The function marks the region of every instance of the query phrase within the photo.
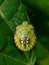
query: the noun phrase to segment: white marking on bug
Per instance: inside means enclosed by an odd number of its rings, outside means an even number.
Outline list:
[[[28,41],[27,42],[28,44]]]
[[[23,41],[20,42],[23,43]]]
[[[23,47],[23,44],[22,45]]]
[[[24,36],[25,35],[21,36],[21,40],[24,40]]]

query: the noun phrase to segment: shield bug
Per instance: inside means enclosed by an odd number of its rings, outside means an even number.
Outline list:
[[[18,48],[19,49],[23,51],[28,51],[32,49],[35,45],[36,41],[36,37],[34,31],[34,27],[30,24],[27,23],[27,21],[25,21],[21,24],[16,26],[16,29],[14,35],[14,40],[15,44]]]

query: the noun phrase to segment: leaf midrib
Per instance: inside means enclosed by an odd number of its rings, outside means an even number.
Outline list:
[[[2,17],[5,21],[9,27],[10,27],[9,24],[11,20],[14,16],[17,11],[18,11],[19,7],[21,4],[19,4],[17,8],[18,8],[13,15],[9,21],[9,22],[4,18],[6,18],[3,13],[2,11],[2,15],[4,15]],[[14,58],[3,53],[0,54],[4,54],[2,55],[6,56],[15,60],[18,62],[20,62],[26,65],[27,65],[27,63],[20,61]],[[27,60],[29,60],[29,59],[26,53],[24,53],[26,57]],[[12,32],[14,31],[10,28],[12,30]],[[6,0],[4,0],[4,1],[5,1]],[[2,4],[3,4],[3,3],[2,2]],[[2,5],[1,4],[1,6],[2,6]],[[20,20],[21,20],[21,19],[20,18]]]
[[[16,61],[24,64],[27,65],[27,63],[14,58],[14,57],[8,55],[4,53],[0,53],[2,55],[7,57]]]

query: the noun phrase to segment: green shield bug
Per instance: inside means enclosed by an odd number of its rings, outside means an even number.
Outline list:
[[[34,27],[30,24],[27,23],[27,21],[24,21],[23,23],[17,26],[15,32],[14,36],[14,40],[15,44],[18,48],[19,49],[23,51],[28,51],[32,49],[35,45],[36,41],[36,37],[34,31]]]

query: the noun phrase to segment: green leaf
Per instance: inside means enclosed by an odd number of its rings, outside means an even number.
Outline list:
[[[38,31],[41,33],[41,31],[43,31],[40,27],[40,32],[38,29],[37,33],[38,33],[37,36],[38,40],[37,38],[37,43],[35,48],[29,51],[25,52],[21,51],[16,47],[14,42],[13,37],[14,34],[13,34],[15,30],[16,26],[15,22],[13,21],[16,21],[16,23],[20,24],[25,20],[27,20],[29,24],[30,20],[29,19],[30,15],[28,16],[26,8],[22,3],[20,0],[11,0],[13,1],[9,0],[3,0],[5,1],[1,0],[0,1],[0,65],[34,65],[36,61],[36,55],[37,57],[37,61],[39,64],[40,65],[44,65],[44,61],[46,65],[47,65],[47,60],[49,59],[48,54],[49,56],[48,48],[46,47],[46,43],[47,43],[46,39],[49,39],[42,36],[41,38],[41,35],[38,35],[39,34]],[[38,16],[32,18],[35,19],[35,21],[34,21],[31,19],[33,22],[33,24],[36,20],[43,21],[39,18],[40,17]],[[40,25],[39,22],[35,22],[37,23],[36,24]],[[37,27],[35,24],[36,27],[35,27],[37,31]],[[31,11],[31,15],[33,14]],[[44,41],[43,43],[43,39],[44,37]],[[44,20],[43,20],[44,22],[46,21]],[[29,11],[30,13],[30,10],[28,10]],[[38,19],[39,20],[36,19],[38,18]]]
[[[45,48],[44,47],[41,42],[42,41],[38,41],[36,47],[37,45],[36,50],[37,60],[40,61],[44,60],[46,57],[47,59],[47,57],[49,54],[48,50]]]
[[[11,0],[5,0],[3,4],[1,5],[0,10],[0,11],[2,18],[4,18],[7,24],[9,25],[11,29],[14,29],[15,25],[15,22],[12,20],[17,20],[15,21],[19,24],[23,22],[25,20],[29,21],[29,18],[26,12],[25,7],[20,1],[16,0],[12,0],[12,3]],[[6,4],[5,5],[5,3],[6,3]],[[12,31],[13,31],[14,30],[12,30]]]
[[[48,65],[49,63],[49,55],[47,58],[39,62],[39,65]]]
[[[45,14],[49,16],[49,0],[23,0],[25,1],[22,0],[26,5],[34,10],[35,8],[35,11],[40,10],[38,11],[43,11],[43,13],[47,13]]]
[[[24,52],[19,50],[15,45],[13,39],[13,34],[7,23],[4,21],[5,20],[0,17],[0,33],[1,31],[0,38],[0,65],[4,65],[2,64],[6,65],[7,64],[10,65],[10,64],[14,65],[12,64],[17,65],[21,65],[19,64],[26,65],[35,63],[36,59],[35,58],[35,54],[34,50],[33,50],[29,52]],[[32,58],[32,54],[34,55]],[[3,33],[4,33],[4,34],[3,35]],[[32,52],[32,51],[33,51],[34,52]],[[35,61],[34,62],[34,60],[35,60]]]
[[[4,1],[5,0],[0,0],[0,6]]]
[[[0,48],[0,65],[6,64],[4,65],[8,64],[6,65],[12,65],[10,64],[15,65],[21,65],[19,64],[24,65],[32,65],[33,64],[34,65],[36,60],[35,49],[30,50],[32,51],[25,52],[21,51],[16,47],[14,43],[13,36],[15,34],[13,34],[15,30],[16,26],[15,22],[12,20],[16,20],[17,23],[20,24],[25,20],[27,20],[29,23],[29,18],[26,11],[25,6],[18,0],[11,0],[13,1],[9,0],[4,0],[4,1],[0,7],[0,22],[1,22],[0,26],[1,30],[0,31],[1,31],[0,38],[1,42],[0,45],[1,43]],[[3,35],[3,33],[4,33],[4,34]],[[2,42],[2,40],[3,40],[3,41]]]

